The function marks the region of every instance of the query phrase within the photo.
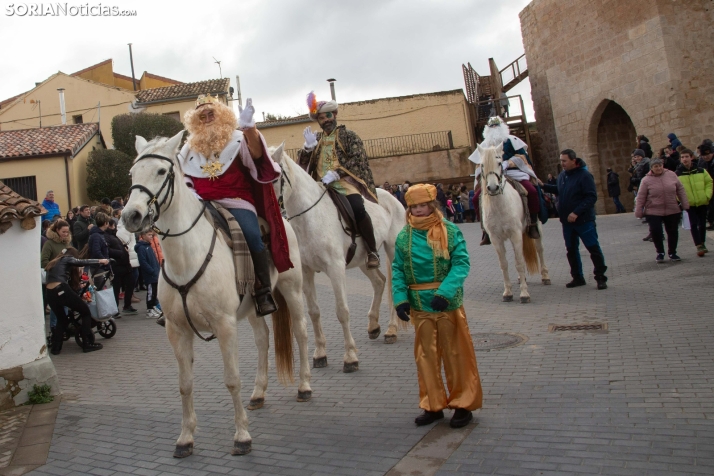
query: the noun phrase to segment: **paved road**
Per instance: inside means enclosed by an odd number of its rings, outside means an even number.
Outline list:
[[[501,303],[502,279],[493,247],[479,247],[479,225],[462,225],[469,243],[473,267],[464,292],[471,333],[518,333],[529,339],[522,346],[477,353],[484,390],[484,407],[460,446],[451,445],[437,473],[537,475],[552,474],[714,474],[714,350],[712,256],[697,259],[687,231],[681,235],[681,263],[655,265],[653,244],[640,241],[647,231],[631,214],[601,217],[597,223],[609,267],[610,289],[599,292],[588,275],[588,286],[566,291],[563,284],[570,279],[558,222],[551,221],[545,226],[546,254],[554,285],[547,287],[532,279],[532,304]],[[254,452],[242,457],[229,456],[233,432],[231,399],[222,382],[222,367],[217,344],[196,343],[195,394],[199,422],[194,456],[180,461],[171,457],[181,418],[175,361],[163,329],[141,316],[120,319],[118,334],[99,352],[83,355],[72,341],[55,360],[64,393],[47,465],[31,474],[157,475],[162,474],[267,474],[383,475],[396,465],[431,429],[414,427],[418,393],[410,330],[404,331],[395,345],[368,340],[366,314],[371,300],[369,283],[358,272],[349,272],[349,302],[353,315],[351,325],[360,353],[360,371],[350,375],[341,373],[342,339],[328,282],[322,275],[318,286],[328,344],[329,368],[312,370],[313,401],[296,403],[296,387],[280,387],[272,371],[266,407],[249,413]],[[244,404],[249,400],[257,355],[248,323],[241,323],[241,363]],[[577,324],[587,322],[608,323],[608,332],[549,332],[548,324]]]

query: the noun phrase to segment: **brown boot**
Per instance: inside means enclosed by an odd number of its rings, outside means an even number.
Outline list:
[[[368,269],[377,269],[380,265],[380,259],[377,250],[372,221],[369,215],[365,214],[364,218],[357,224],[360,232],[367,245],[368,251],[366,264]]]
[[[262,251],[257,253],[251,253],[255,271],[256,281],[256,286],[254,298],[256,313],[260,316],[264,316],[276,312],[278,308],[271,293],[269,262],[270,253],[267,248]]]
[[[488,234],[484,230],[482,233],[482,238],[480,244],[480,246],[489,245],[491,244],[490,238]]]

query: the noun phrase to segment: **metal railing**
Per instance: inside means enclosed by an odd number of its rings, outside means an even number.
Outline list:
[[[451,131],[439,131],[434,132],[365,140],[363,142],[365,150],[369,159],[374,159],[386,157],[444,150],[453,149],[453,140]],[[297,153],[299,149],[288,149],[284,151],[293,159],[297,161]]]

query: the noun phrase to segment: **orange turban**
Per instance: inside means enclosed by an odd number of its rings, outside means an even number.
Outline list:
[[[408,206],[416,205],[417,204],[430,202],[437,199],[437,190],[435,186],[430,184],[417,184],[409,187],[405,195],[405,199]]]

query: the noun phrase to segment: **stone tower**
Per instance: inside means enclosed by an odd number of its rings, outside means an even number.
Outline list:
[[[538,128],[543,141],[538,173],[557,173],[559,150],[572,148],[586,161],[598,187],[597,213],[615,212],[613,202],[607,199],[606,168],[610,167],[620,175],[623,203],[632,211],[632,195],[626,191],[629,178],[630,154],[636,147],[636,135],[642,134],[648,137],[655,154],[668,143],[666,134],[674,132],[687,147],[694,149],[705,138],[714,138],[714,8],[711,0],[593,0],[573,2],[568,0],[534,0],[519,14]]]

